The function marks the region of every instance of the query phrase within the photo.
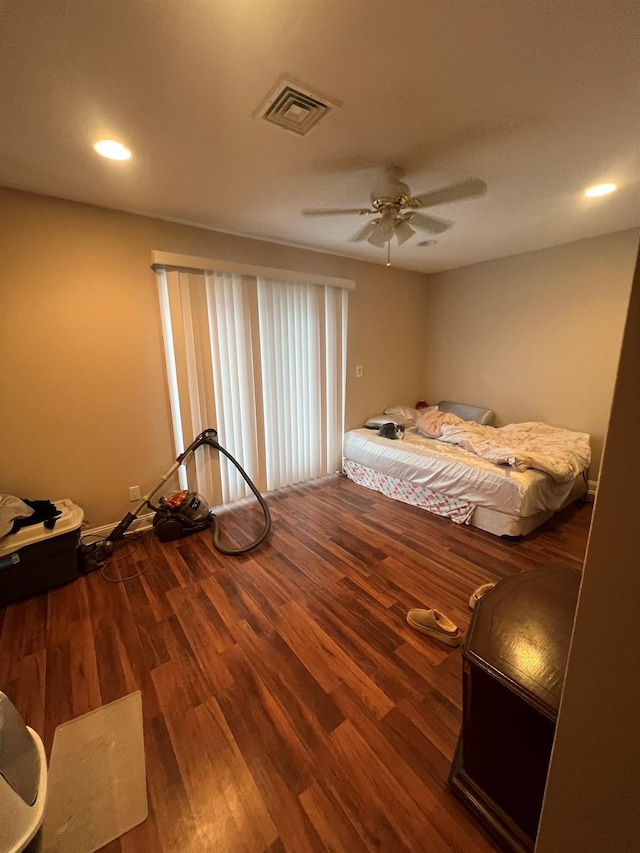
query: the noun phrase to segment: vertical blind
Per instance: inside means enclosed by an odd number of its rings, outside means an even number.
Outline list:
[[[213,426],[218,430],[220,443],[237,459],[261,491],[272,490],[340,469],[344,412],[347,311],[347,288],[233,272],[156,267],[173,429],[176,452],[180,453],[201,430]],[[197,490],[214,506],[234,501],[251,494],[242,477],[222,454],[210,453],[205,446],[187,474],[181,469],[181,487]]]

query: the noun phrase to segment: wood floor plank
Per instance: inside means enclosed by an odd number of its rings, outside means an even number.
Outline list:
[[[142,850],[149,851],[162,851],[163,847],[160,839],[157,820],[150,797],[147,798],[148,812],[148,819],[123,835],[119,840],[122,853],[137,853]]]
[[[301,734],[301,738],[309,743],[332,731],[344,721],[344,717],[328,693],[323,689],[280,635],[277,634],[267,640],[254,634],[246,623],[239,623],[240,634],[239,639],[243,649],[251,660],[260,662],[259,667],[260,676],[275,697],[277,696],[291,722]]]
[[[9,695],[18,711],[27,725],[31,726],[35,731],[41,734],[45,731],[46,668],[46,649],[24,657],[19,663],[19,669],[14,690],[6,683],[2,685],[2,689]]]
[[[220,775],[221,787],[227,808],[234,816],[239,838],[246,850],[255,850],[270,846],[278,839],[278,832],[261,795],[217,701],[212,698],[195,710],[200,720],[201,729],[211,762],[218,762],[217,771]],[[220,741],[214,746],[206,735],[207,727],[214,723],[224,739],[224,745]]]
[[[234,684],[232,689],[219,696],[218,700],[229,726],[246,757],[254,755],[254,748],[259,745],[259,754],[264,756],[277,771],[277,776],[285,781],[288,790],[296,796],[309,785],[313,775],[313,762],[311,753],[306,752],[301,739],[264,680],[259,667],[255,667],[241,648],[235,647],[224,653]]]
[[[420,816],[417,820],[416,809],[408,791],[402,788],[370,746],[363,738],[350,720],[346,720],[344,724],[332,733],[329,748],[331,759],[327,772],[334,781],[334,789],[343,808],[360,831],[367,845],[374,849],[412,851],[419,845],[436,853],[444,851],[444,843],[436,828]]]
[[[118,639],[116,626],[112,623],[101,631],[98,635],[94,635],[94,643],[95,647],[99,682],[102,701],[106,704],[127,695],[128,692],[120,646]]]
[[[383,794],[395,819],[399,820],[404,810],[410,814],[419,809],[421,821],[402,821],[402,828],[415,850],[421,836],[429,849],[443,851],[471,845],[474,839],[467,834],[465,824],[452,821],[450,815],[455,800],[445,783],[447,770],[444,776],[440,776],[435,767],[430,767],[431,752],[424,748],[424,741],[418,736],[407,742],[407,737],[418,733],[402,725],[402,715],[393,710],[381,720],[376,720],[365,714],[358,714],[356,707],[350,716],[350,721],[370,756],[367,764],[371,766],[372,756],[385,768],[387,791]],[[354,761],[359,764],[365,761],[362,745],[356,741],[349,747],[355,750]],[[379,768],[375,774],[378,790],[385,791]],[[491,850],[491,845],[482,845],[478,839],[477,852]],[[433,784],[434,775],[438,781]],[[345,696],[347,702],[353,701]]]
[[[18,602],[3,608],[4,616],[0,638],[0,648],[3,652],[0,656],[0,685],[5,684],[13,680],[18,676],[21,660],[29,654],[29,633],[33,628],[25,630],[25,621],[29,605],[29,599],[25,602]],[[42,630],[46,633],[46,608],[47,594],[42,594],[39,598],[44,601],[45,605],[44,611],[40,611],[39,622]]]
[[[193,813],[191,809],[181,773],[163,715],[151,719],[144,727],[145,749],[147,769],[147,787],[160,842],[162,853],[171,853],[178,850],[185,853],[199,853],[206,850]],[[141,853],[150,848],[140,847]]]
[[[50,755],[55,730],[57,726],[74,718],[71,659],[70,644],[67,640],[64,644],[47,649],[46,664],[45,695],[45,724],[44,729],[41,733],[47,755]]]
[[[195,822],[200,849],[225,850],[233,853],[259,846],[264,847],[278,836],[275,827],[271,826],[268,839],[256,832],[250,810],[238,809],[238,803],[248,800],[255,809],[260,798],[257,794],[247,796],[245,789],[248,785],[254,790],[253,781],[242,762],[236,762],[231,770],[226,756],[227,744],[213,716],[208,714],[198,714],[198,708],[192,708],[183,713],[167,715],[166,720],[172,748],[182,777],[191,812]],[[225,795],[227,791],[234,796],[228,799]]]
[[[283,723],[281,715],[276,715],[269,694],[257,673],[252,673],[249,662],[238,648],[225,651],[235,683],[233,690],[218,697],[219,704],[235,740],[243,756],[287,850],[322,851],[323,847],[316,832],[299,802],[299,794],[311,784],[315,771],[315,759],[310,753],[306,758],[306,767],[299,766],[300,744],[287,732],[279,730],[279,723]]]
[[[90,619],[86,617],[73,623],[73,632],[70,638],[70,653],[72,700],[73,716],[80,716],[101,706],[102,700],[95,647],[93,643],[93,632]]]
[[[330,605],[324,607],[318,602],[309,603],[309,611],[315,622],[348,656],[388,699],[395,703],[400,697],[416,695],[428,688],[428,682],[393,654],[403,643],[402,635],[396,632],[399,626],[400,631],[409,630],[404,620],[389,618],[378,621],[374,612],[368,610],[368,618],[356,615],[356,608],[351,608],[336,598]],[[381,642],[380,637],[385,637],[387,647]],[[388,611],[383,612],[389,617]]]
[[[332,853],[342,853],[346,851],[353,853],[364,853],[371,849],[366,843],[344,811],[331,791],[315,782],[301,794],[300,801],[326,849]]]
[[[47,629],[47,646],[58,645],[70,639],[73,632],[74,623],[88,617],[89,611],[86,590],[86,584],[80,583],[65,584],[59,588],[57,596],[48,596]]]
[[[433,747],[437,749],[450,765],[450,758],[453,753],[458,734],[459,724],[459,711],[454,715],[455,719],[452,725],[450,708],[443,708],[443,697],[436,690],[430,690],[419,702],[403,698],[397,703],[396,708],[412,725],[426,737]],[[444,777],[439,781],[444,782]]]
[[[109,583],[104,581],[99,571],[76,580],[72,586],[85,585],[89,613],[95,634],[99,634],[103,629],[111,625],[116,615],[124,610],[131,612],[131,606],[126,585],[121,583]],[[47,594],[49,599],[54,598],[63,587]]]
[[[361,670],[341,647],[315,623],[313,619],[297,603],[293,602],[283,609],[279,631],[285,640],[296,653],[325,691],[330,692],[344,682],[369,707],[377,714],[382,715],[388,712],[393,704],[372,679]]]
[[[478,585],[548,563],[583,564],[592,507],[573,505],[521,541],[503,540],[389,499],[332,475],[268,495],[274,524],[271,538],[251,554],[233,558],[215,551],[210,530],[170,543],[160,543],[150,532],[125,541],[105,568],[110,577],[140,576],[122,583],[110,583],[97,571],[68,585],[0,609],[0,685],[29,724],[42,734],[48,751],[58,724],[137,689],[142,695],[149,802],[149,819],[107,848],[104,853],[208,853],[217,849],[229,853],[359,853],[363,851],[486,853],[497,849],[471,814],[452,796],[447,779],[461,721],[461,652],[414,631],[405,620],[410,607],[431,606],[443,611],[465,632],[470,620],[469,595]],[[259,512],[246,503],[218,514],[228,542],[245,542],[260,529]]]

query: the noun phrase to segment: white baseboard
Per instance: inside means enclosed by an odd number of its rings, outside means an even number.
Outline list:
[[[141,532],[152,528],[152,523],[155,513],[147,513],[137,517],[126,531],[125,535],[135,532]],[[105,538],[117,527],[120,522],[93,528],[82,529],[81,537],[88,536],[92,536],[98,538]]]

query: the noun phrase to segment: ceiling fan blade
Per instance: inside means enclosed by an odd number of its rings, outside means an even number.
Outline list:
[[[416,208],[428,207],[481,196],[485,194],[487,190],[487,186],[485,182],[480,179],[475,178],[463,181],[438,190],[415,195],[409,201],[408,206]]]
[[[414,213],[409,220],[410,225],[433,234],[438,234],[442,233],[450,228],[452,223],[436,217],[427,216],[420,213]]]
[[[372,234],[375,229],[375,223],[369,220],[354,236],[350,238],[349,242],[360,242],[368,239]]]
[[[302,211],[303,215],[308,216],[338,215],[345,214],[364,214],[375,213],[377,211],[359,208],[355,208],[353,209],[309,209]]]

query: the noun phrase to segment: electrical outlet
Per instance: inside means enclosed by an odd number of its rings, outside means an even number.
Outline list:
[[[355,371],[356,369],[356,378],[362,378],[363,374],[363,368],[361,365],[357,365]]]
[[[140,486],[133,486],[129,488],[129,500],[132,501],[141,500]]]

